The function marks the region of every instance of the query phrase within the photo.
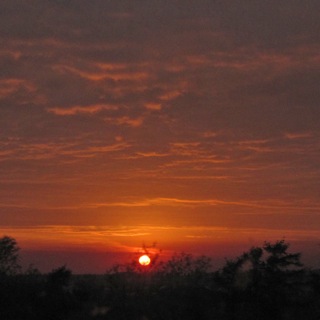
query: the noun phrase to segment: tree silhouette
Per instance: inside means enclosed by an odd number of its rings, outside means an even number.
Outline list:
[[[19,248],[15,239],[8,236],[5,236],[0,239],[0,274],[5,275],[14,275],[18,273],[20,271],[21,267],[19,264],[19,252],[20,248]]]
[[[249,251],[244,253],[234,260],[227,260],[226,264],[222,270],[222,275],[230,281],[235,281],[238,273],[247,271],[254,278],[260,274],[262,275],[279,273],[284,272],[294,271],[298,268],[303,266],[300,260],[301,253],[288,253],[289,244],[283,240],[279,240],[273,244],[268,242],[265,242],[262,248],[258,247],[252,247]]]
[[[236,315],[240,317],[239,312],[244,315],[249,319],[283,319],[285,315],[293,317],[297,314],[296,306],[298,297],[302,298],[305,294],[304,284],[306,277],[300,261],[300,253],[288,253],[289,244],[282,240],[271,243],[266,241],[262,247],[253,247],[234,260],[227,260],[226,264],[220,273],[218,279],[225,290],[226,312],[231,318]],[[300,308],[305,307],[305,305],[300,304]]]
[[[291,267],[302,267],[302,262],[301,264],[300,259],[301,253],[288,253],[287,250],[289,246],[284,240],[280,240],[273,244],[269,243],[270,242],[265,242],[263,249],[269,254],[268,258],[266,260],[266,266],[269,270],[274,272],[279,271],[284,271]]]
[[[43,275],[32,267],[25,272],[17,272],[19,250],[15,240],[9,237],[2,237],[0,241],[2,267],[6,264],[7,268],[3,268],[3,274],[11,274],[15,276],[0,276],[0,318],[7,320],[54,320],[58,319],[79,320],[152,319],[157,320],[170,319],[201,320],[217,319],[224,320],[271,320],[293,320],[297,319],[320,320],[320,270],[303,269],[300,259],[300,254],[288,252],[289,245],[283,240],[272,243],[266,242],[260,247],[253,247],[235,259],[227,261],[222,269],[213,272],[208,256],[195,257],[186,253],[176,253],[168,261],[158,261],[148,270],[131,263],[115,268],[104,275],[73,275],[72,271],[63,266]],[[3,259],[4,255],[13,259]]]

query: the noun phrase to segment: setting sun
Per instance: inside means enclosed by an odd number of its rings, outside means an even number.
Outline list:
[[[149,265],[151,261],[148,255],[142,255],[139,259],[139,261],[140,265],[144,266],[148,266]]]

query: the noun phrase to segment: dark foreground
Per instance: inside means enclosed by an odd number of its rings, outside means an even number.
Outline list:
[[[68,319],[72,320],[103,319],[167,319],[243,319],[248,320],[269,319],[288,319],[320,320],[320,272],[316,270],[309,270],[300,265],[299,254],[287,254],[287,245],[281,241],[274,244],[266,244],[261,248],[254,248],[232,261],[227,261],[221,270],[214,272],[209,271],[209,259],[205,257],[195,258],[186,254],[178,254],[165,263],[159,263],[147,268],[140,267],[134,263],[115,268],[104,275],[73,275],[65,266],[55,270],[48,274],[41,274],[35,270],[13,275],[0,275],[0,319],[5,320],[51,320]]]

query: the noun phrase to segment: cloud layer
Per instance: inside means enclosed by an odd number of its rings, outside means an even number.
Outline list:
[[[0,3],[0,173],[0,219],[3,226],[62,224],[123,225],[146,221],[150,225],[206,225],[223,227],[272,228],[272,223],[282,230],[313,229],[319,227],[320,90],[319,0],[300,1],[292,0],[260,2],[244,1],[150,1],[37,1],[11,0]]]

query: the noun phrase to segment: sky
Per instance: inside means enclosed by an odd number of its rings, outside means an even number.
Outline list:
[[[17,239],[25,263],[32,263],[46,271],[66,263],[75,272],[104,272],[110,264],[127,261],[144,245],[151,246],[155,241],[163,257],[182,251],[198,255],[203,254],[213,257],[213,262],[240,254],[254,246],[283,239],[291,243],[290,250],[302,252],[304,260],[311,265],[320,267],[320,71],[320,2],[316,0],[117,0],[1,0],[0,6],[0,236],[9,235]]]

